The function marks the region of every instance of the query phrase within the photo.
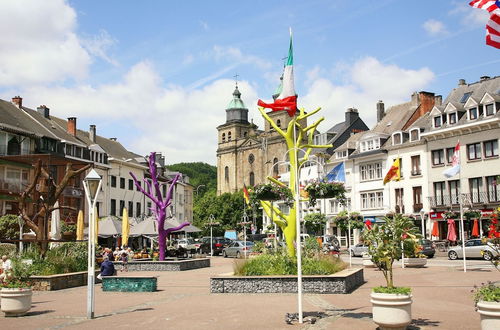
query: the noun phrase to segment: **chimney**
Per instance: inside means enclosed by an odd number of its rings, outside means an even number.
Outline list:
[[[346,112],[345,113],[345,123],[349,125],[353,124],[355,120],[359,118],[359,114],[357,109],[353,108],[348,108]]]
[[[39,105],[41,106],[37,107],[37,112],[44,116],[44,118],[50,118],[50,109],[44,105]]]
[[[465,79],[459,79],[458,86],[462,86],[466,85],[466,83]]]
[[[441,106],[442,104],[442,95],[436,95],[435,98],[435,106]]]
[[[384,104],[382,100],[379,100],[377,103],[376,107],[377,109],[377,122],[380,122],[385,115],[385,108]]]
[[[72,135],[75,136],[76,136],[76,122],[77,118],[75,117],[69,117],[67,123],[67,132]]]
[[[94,143],[96,143],[96,125],[90,125],[89,134],[89,139]]]
[[[482,82],[489,79],[491,78],[488,76],[481,76],[480,79],[481,83]]]
[[[18,107],[19,108],[23,107],[22,106],[22,97],[18,96],[16,96],[12,98],[12,103]]]

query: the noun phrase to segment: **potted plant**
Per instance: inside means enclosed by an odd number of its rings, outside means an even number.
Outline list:
[[[419,244],[418,240],[422,236],[417,234],[415,239],[408,239],[403,242],[403,247],[404,253],[403,262],[406,267],[423,267],[427,264],[427,259],[425,255],[421,253],[423,247]]]
[[[30,276],[32,275],[31,266],[21,260],[15,260],[12,267],[11,276],[7,277],[5,282],[0,283],[1,288],[0,292],[1,302],[0,308],[2,312],[4,312],[6,317],[15,316],[22,316],[31,309],[32,297],[32,292],[31,285],[29,281]]]
[[[447,211],[443,213],[443,216],[447,219],[458,219],[460,216],[461,215],[457,212],[453,211]]]
[[[334,198],[338,199],[342,201],[345,199],[345,193],[346,191],[343,182],[325,182],[314,180],[307,184],[304,190],[308,194],[309,198],[309,204],[315,207],[317,199],[330,198]]]
[[[411,220],[399,214],[395,214],[392,218],[388,217],[385,218],[385,223],[376,223],[371,230],[364,231],[363,237],[365,242],[368,243],[368,251],[374,264],[382,271],[386,281],[386,286],[374,287],[371,294],[371,301],[373,305],[373,321],[382,329],[404,328],[411,323],[411,306],[412,300],[411,289],[408,287],[395,287],[393,279],[393,264],[395,260],[400,260],[403,252],[402,247],[405,241],[416,237],[417,229]]]
[[[304,224],[306,228],[309,233],[314,235],[318,234],[318,233],[323,236],[322,231],[327,222],[327,219],[325,214],[319,213],[309,213],[311,214],[307,214],[304,218]]]
[[[475,219],[479,219],[481,216],[481,211],[479,210],[468,210],[463,213],[464,217],[468,219],[468,220]]]
[[[71,239],[75,238],[76,234],[76,225],[74,224],[67,224],[66,222],[62,222],[61,226],[61,230],[62,234],[65,239]]]
[[[283,200],[289,206],[293,205],[294,201],[294,197],[291,191],[287,186],[274,184],[275,183],[266,183],[255,186],[252,192],[251,197],[252,198],[260,200],[271,201]]]

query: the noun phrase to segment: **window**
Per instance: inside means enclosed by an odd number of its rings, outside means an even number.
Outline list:
[[[460,103],[466,103],[468,99],[472,93],[473,92],[466,92],[468,93],[464,93],[460,101]]]
[[[254,164],[253,163],[255,160],[255,156],[252,154],[251,153],[248,157],[248,161],[250,164]]]
[[[401,144],[402,142],[402,133],[395,133],[393,136],[393,144],[396,145]]]
[[[445,186],[445,182],[434,182],[434,193],[435,197],[436,205],[444,205],[444,201],[445,191],[446,190]]]
[[[224,133],[222,133],[222,142],[224,143],[226,139],[226,134]]]
[[[494,157],[499,155],[498,152],[498,140],[489,140],[491,141],[486,141],[482,144],[484,144],[484,154],[485,158]]]
[[[128,182],[128,188],[129,190],[133,190],[134,182],[132,179],[129,179]]]
[[[133,217],[133,203],[134,202],[130,201],[128,203],[128,215],[129,217]]]
[[[121,214],[122,213],[124,208],[125,208],[125,202],[124,200],[120,200],[120,209],[118,210],[118,214]]]
[[[111,199],[110,210],[110,214],[114,216],[116,216],[116,199]]]
[[[404,192],[403,188],[396,188],[395,191],[396,212],[397,213],[405,213],[404,204]]]
[[[347,150],[342,150],[344,151],[340,151],[336,152],[336,158],[339,159],[346,158],[347,156]]]
[[[472,120],[477,119],[478,115],[477,108],[475,107],[470,109],[469,108],[468,114],[469,112],[469,120]]]
[[[279,165],[277,165],[278,163],[278,158],[274,158],[273,161],[273,172],[274,176],[278,176],[279,172]]]
[[[486,116],[489,116],[494,114],[494,104],[488,104],[486,105],[485,106],[485,110]]]
[[[422,197],[422,187],[420,186],[416,186],[418,187],[413,187],[413,199],[414,211],[418,211],[423,208]]]
[[[120,178],[120,187],[121,189],[125,189],[125,178]]]
[[[111,178],[111,187],[116,187],[117,183],[117,179],[116,176],[112,175]]]
[[[255,177],[253,172],[250,172],[249,177],[249,182],[250,186],[254,186],[255,184]]]
[[[457,121],[457,114],[455,111],[454,113],[450,113],[449,116],[449,124],[455,124]]]
[[[453,161],[454,149],[453,147],[451,148],[446,148],[446,159],[448,164],[451,164]]]
[[[481,195],[482,185],[482,178],[480,177],[476,177],[478,178],[473,178],[469,179],[469,185],[472,203],[479,203],[483,201],[483,199]]]
[[[493,202],[499,202],[500,200],[500,189],[498,189],[497,180],[497,176],[487,176],[486,179],[487,187],[488,201]]]
[[[7,154],[10,155],[19,155],[21,151],[21,146],[19,142],[17,137],[13,137],[8,141],[7,150]]]
[[[419,129],[414,129],[410,131],[410,140],[411,142],[416,141],[420,140],[419,139]]]
[[[362,182],[364,180],[370,180],[381,179],[382,177],[382,164],[380,163],[369,163],[371,164],[366,164],[360,165],[361,178]]]
[[[361,152],[370,151],[370,150],[379,149],[380,147],[380,140],[378,139],[373,139],[375,140],[370,140],[361,142]]]
[[[152,214],[152,204],[151,202],[147,202],[147,212],[148,216],[151,216]]]
[[[140,191],[141,183],[142,182],[138,181],[136,186],[136,190],[139,191]]]
[[[364,209],[368,209],[383,208],[383,192],[381,191],[377,191],[379,192],[375,192],[361,193],[361,201],[362,203],[361,208]]]
[[[228,142],[231,141],[231,132],[228,132],[227,134]]]
[[[434,126],[435,128],[440,127],[441,127],[442,123],[442,119],[441,116],[435,116],[434,119]]]
[[[457,204],[459,203],[460,185],[460,184],[459,180],[453,180],[448,182],[449,189],[450,193],[450,198],[451,204]]]
[[[420,155],[414,155],[416,156],[411,156],[411,165],[412,163],[411,175],[414,176],[421,175],[420,159]]]
[[[278,128],[281,128],[281,120],[279,119],[277,119],[276,124]]]
[[[227,165],[224,170],[224,179],[227,181],[229,181],[229,169]]]
[[[481,143],[476,143],[472,144],[468,144],[467,146],[467,149],[468,159],[471,160],[481,159]]]
[[[141,213],[141,204],[140,202],[136,202],[136,217],[140,217]]]

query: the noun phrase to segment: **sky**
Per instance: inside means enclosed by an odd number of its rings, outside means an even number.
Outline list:
[[[69,0],[0,0],[0,99],[9,100],[16,95],[23,97],[23,104],[31,108],[46,105],[53,115],[63,118],[76,117],[78,129],[87,130],[91,124],[97,125],[97,134],[108,138],[115,137],[129,150],[142,155],[155,151],[164,153],[167,164],[200,161],[216,165],[217,126],[225,122],[225,110],[232,97],[236,79],[251,119],[262,128],[263,122],[256,105],[258,98],[268,101],[278,85],[289,43],[289,26],[293,31],[295,83],[299,106],[311,111],[321,106],[325,121],[318,127],[321,132],[344,120],[346,108],[355,107],[370,128],[375,124],[377,100],[384,101],[386,108],[409,100],[414,91],[426,91],[445,96],[463,79],[470,83],[478,81],[480,76],[500,76],[500,51],[485,44],[487,12],[467,6],[469,1],[447,0],[402,1],[398,0],[360,1],[336,0],[284,1],[251,1]]]

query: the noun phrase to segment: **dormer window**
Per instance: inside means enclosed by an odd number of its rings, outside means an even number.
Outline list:
[[[448,119],[449,124],[455,124],[457,121],[457,114],[455,111],[454,113],[450,113],[449,116],[449,121]]]
[[[337,151],[336,154],[336,159],[340,159],[348,157],[347,156],[347,150],[342,150],[344,151]]]
[[[402,144],[402,133],[400,132],[396,133],[394,133],[392,137],[393,139],[393,145],[397,145]]]
[[[478,116],[477,107],[473,107],[475,108],[470,108],[468,111],[469,116],[469,120],[474,120],[478,118]]]
[[[495,111],[494,113],[494,104],[489,104],[485,105],[485,115],[488,116],[494,115]]]
[[[377,138],[376,139],[364,141],[360,143],[360,146],[361,152],[369,151],[380,148],[380,140],[381,139]]]
[[[418,128],[414,129],[413,128],[410,132],[410,141],[412,142],[421,140],[420,139],[420,135],[419,137],[420,129]]]
[[[434,127],[436,128],[441,127],[442,123],[442,119],[441,116],[435,116],[434,119]]]

